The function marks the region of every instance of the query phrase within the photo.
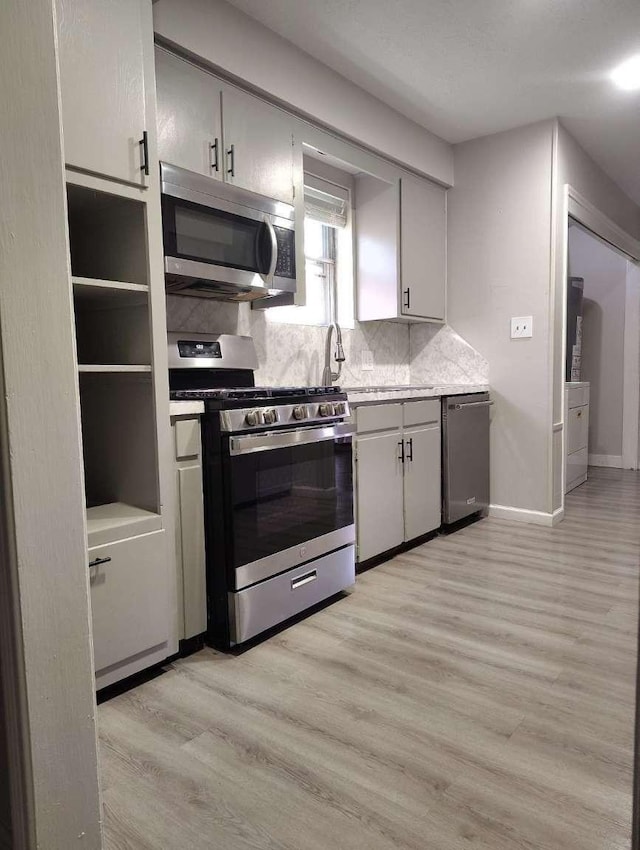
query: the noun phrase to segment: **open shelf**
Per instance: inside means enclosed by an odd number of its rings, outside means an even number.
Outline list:
[[[70,250],[72,275],[76,278],[85,278],[103,281],[125,282],[144,285],[148,284],[147,243],[147,234],[144,203],[123,197],[68,183],[67,188]]]
[[[76,308],[98,310],[104,310],[148,303],[148,297],[149,289],[147,285],[120,281],[113,281],[94,278],[84,278],[72,276],[74,299]]]
[[[162,526],[162,520],[160,515],[120,502],[116,502],[95,506],[86,510],[88,544],[89,548],[106,544],[131,537],[159,530]]]
[[[127,364],[78,364],[78,371],[82,373],[107,374],[128,373],[147,373],[151,372],[151,365]]]
[[[102,372],[81,371],[79,375],[86,500],[87,509],[92,509],[115,503],[121,503],[156,515],[160,512],[154,389],[151,372]]]

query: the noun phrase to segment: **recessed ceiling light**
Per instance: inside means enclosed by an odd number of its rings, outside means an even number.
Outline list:
[[[640,89],[640,55],[636,55],[622,63],[612,72],[611,77],[614,83],[620,88],[628,91]]]

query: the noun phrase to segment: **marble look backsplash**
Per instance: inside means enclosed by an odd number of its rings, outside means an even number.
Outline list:
[[[343,341],[346,357],[339,383],[344,387],[417,384],[487,383],[488,369],[486,361],[448,326],[413,325],[391,322],[356,323],[355,329],[343,329]],[[327,329],[323,327],[279,323],[269,320],[264,311],[252,311],[249,304],[236,304],[208,299],[169,295],[167,299],[167,322],[169,331],[208,333],[229,333],[253,336],[260,366],[256,374],[256,382],[261,385],[315,385],[320,383],[324,364],[324,349]],[[361,369],[363,349],[373,352],[374,370]]]
[[[413,324],[410,333],[410,383],[415,384],[489,384],[489,373],[488,362],[448,325],[443,326],[428,324]]]

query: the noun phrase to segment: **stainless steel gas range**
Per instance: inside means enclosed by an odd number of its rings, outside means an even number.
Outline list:
[[[258,366],[251,338],[222,335],[169,334],[170,391],[172,400],[201,400],[205,409],[201,418],[207,586],[207,639],[222,650],[246,641],[355,584],[355,535],[353,510],[352,453],[353,428],[346,422],[350,414],[346,395],[334,387],[254,387],[254,369]]]

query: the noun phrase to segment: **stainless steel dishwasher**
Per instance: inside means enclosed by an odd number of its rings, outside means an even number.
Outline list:
[[[475,393],[467,395],[448,396],[442,397],[442,431],[443,525],[449,525],[477,512],[487,512],[489,504],[489,450],[490,407],[493,403],[487,393]]]

